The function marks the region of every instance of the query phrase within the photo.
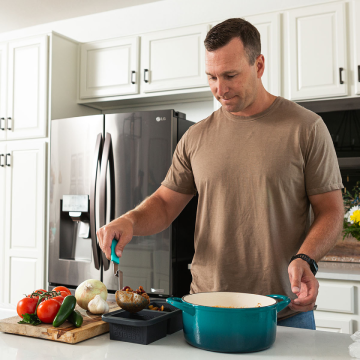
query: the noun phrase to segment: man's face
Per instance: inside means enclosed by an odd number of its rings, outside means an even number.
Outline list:
[[[233,38],[228,44],[212,52],[206,51],[205,64],[205,68],[208,78],[209,85],[212,92],[215,97],[228,112],[234,113],[241,112],[254,102],[256,97],[259,80],[263,72],[261,61],[264,59],[261,54],[256,60],[253,66],[249,65],[248,58],[243,46],[242,41],[238,38]],[[260,69],[259,66],[259,59],[260,61]]]

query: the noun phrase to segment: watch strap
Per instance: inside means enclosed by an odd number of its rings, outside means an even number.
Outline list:
[[[315,276],[318,270],[318,264],[314,261],[316,260],[311,259],[308,255],[304,254],[298,254],[294,256],[293,256],[290,261],[289,264],[294,260],[298,258],[300,258],[308,263],[310,267],[310,269]]]

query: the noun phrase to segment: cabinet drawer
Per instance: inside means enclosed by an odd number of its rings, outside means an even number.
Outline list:
[[[317,305],[317,310],[336,312],[347,313],[354,314],[354,286],[350,285],[326,284],[320,284],[319,292],[316,303]]]
[[[322,331],[333,332],[351,334],[353,333],[353,320],[343,320],[327,318],[328,319],[319,319],[315,317],[316,329],[317,330]]]

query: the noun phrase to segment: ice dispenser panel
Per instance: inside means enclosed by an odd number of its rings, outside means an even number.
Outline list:
[[[60,202],[60,258],[62,259],[80,261],[91,261],[92,251],[92,247],[90,231],[90,212],[89,195],[63,195],[63,199]]]

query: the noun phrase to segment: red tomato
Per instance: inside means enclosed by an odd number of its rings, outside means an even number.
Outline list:
[[[40,320],[45,323],[52,323],[57,314],[59,310],[61,305],[60,305],[59,301],[52,299],[48,299],[40,303],[37,309],[37,315]]]
[[[56,291],[62,295],[58,295],[63,297],[64,297],[64,298],[69,295],[68,292],[64,291]]]
[[[17,305],[17,312],[20,317],[23,318],[23,314],[27,313],[29,314],[33,314],[35,311],[38,299],[36,298],[30,298],[26,297],[19,301]]]
[[[58,296],[51,298],[59,302],[60,304],[61,305],[64,300],[64,296]]]
[[[54,288],[53,291],[58,291],[56,292],[60,291],[61,293],[61,295],[65,297],[66,295],[64,296],[63,293],[63,292],[67,294],[67,295],[71,295],[71,292],[67,287],[63,286],[58,286]]]

